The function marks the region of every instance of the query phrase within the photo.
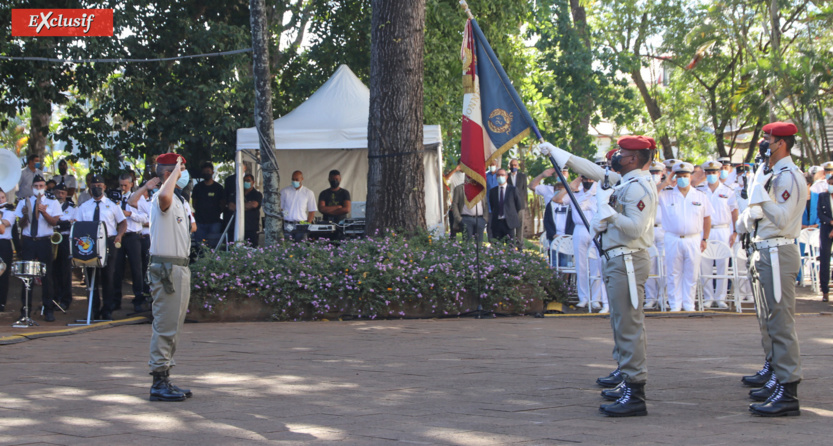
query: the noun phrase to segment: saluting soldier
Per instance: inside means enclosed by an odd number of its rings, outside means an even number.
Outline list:
[[[91,199],[85,202],[78,207],[75,214],[75,221],[100,222],[104,223],[107,233],[107,253],[108,259],[104,268],[87,268],[87,277],[91,280],[94,273],[96,277],[96,288],[93,293],[93,319],[111,320],[115,305],[114,280],[115,262],[115,255],[120,251],[116,248],[116,244],[120,245],[127,227],[126,218],[119,205],[108,198],[104,195],[105,181],[101,175],[94,175],[90,180]]]
[[[701,166],[706,174],[706,183],[696,186],[698,190],[708,197],[712,207],[711,222],[711,229],[708,235],[707,240],[718,240],[732,247],[736,240],[737,235],[735,225],[738,215],[738,207],[734,191],[728,186],[720,181],[721,175],[727,171],[723,169],[723,164],[715,161],[707,161]],[[714,308],[727,309],[728,305],[725,302],[728,286],[727,279],[708,280],[703,286],[704,308]],[[718,275],[725,275],[729,259],[715,260],[704,258],[701,262],[701,274],[711,274],[713,266]]]
[[[792,161],[790,153],[795,143],[796,126],[792,123],[774,122],[764,126],[763,132],[769,135],[768,159],[758,170],[753,180],[748,209],[743,212],[738,225],[739,232],[751,234],[754,252],[750,260],[750,275],[759,281],[756,294],[756,304],[764,322],[762,332],[762,341],[765,351],[770,350],[774,380],[771,389],[762,388],[761,392],[769,395],[764,402],[750,405],[749,409],[753,414],[761,416],[795,416],[800,415],[797,387],[802,378],[798,339],[795,330],[795,282],[800,266],[800,255],[798,245],[794,242],[801,230],[802,216],[808,193],[805,180],[799,168]]]
[[[603,396],[608,399],[618,398],[614,403],[601,405],[600,410],[604,415],[620,417],[647,415],[644,386],[647,380],[646,338],[643,309],[645,284],[650,270],[649,248],[653,243],[653,227],[657,206],[656,186],[647,170],[652,158],[651,142],[646,136],[623,136],[617,141],[620,150],[611,158],[611,167],[616,173],[610,173],[608,180],[616,186],[609,189],[600,188],[597,192],[597,211],[592,224],[592,232],[602,234],[601,243],[609,259],[604,262],[603,274],[608,294],[615,345],[614,358],[620,366],[607,377],[601,378],[597,381],[607,387],[618,386],[614,391],[603,391]],[[544,155],[552,155],[559,166],[566,166],[589,178],[600,182],[605,180],[605,170],[592,162],[572,155],[547,143],[542,143],[539,147]]]
[[[175,365],[174,356],[178,339],[186,314],[190,297],[190,274],[189,264],[191,223],[189,207],[180,192],[188,183],[189,179],[185,167],[185,160],[181,155],[166,153],[156,158],[156,175],[164,181],[159,191],[152,197],[150,215],[150,262],[148,273],[153,300],[152,307],[153,318],[149,365],[153,379],[149,400],[154,401],[182,401],[193,395],[190,390],[177,387],[169,381],[170,369]],[[151,180],[139,190],[129,204],[135,207],[139,198],[149,189],[155,188],[156,180]]]
[[[20,220],[20,227],[22,227],[22,251],[21,256],[23,260],[34,260],[45,264],[47,273],[42,279],[42,301],[44,308],[44,320],[48,322],[54,321],[53,282],[50,272],[53,266],[51,237],[62,213],[60,205],[56,200],[45,197],[46,187],[46,180],[41,176],[36,174],[31,183],[32,195],[19,201],[15,214]],[[26,298],[26,289],[24,285],[21,289],[21,298],[22,302],[21,313],[22,318],[31,315],[31,307],[28,315],[24,313],[24,309],[27,305]]]

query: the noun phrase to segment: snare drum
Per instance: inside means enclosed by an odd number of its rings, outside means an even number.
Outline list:
[[[35,261],[20,261],[12,263],[12,274],[18,277],[44,277],[46,274],[46,265],[43,263]]]
[[[70,233],[70,239],[72,263],[74,267],[85,267],[102,268],[106,266],[107,262],[107,232],[105,224],[101,222],[77,221],[72,226]]]

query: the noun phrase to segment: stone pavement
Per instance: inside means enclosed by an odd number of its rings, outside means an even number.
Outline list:
[[[803,416],[784,419],[758,419],[747,414],[747,389],[740,385],[740,375],[758,370],[763,360],[754,317],[648,318],[650,379],[648,387],[649,417],[613,420],[598,415],[599,391],[593,380],[612,369],[609,320],[590,317],[468,319],[281,323],[187,324],[179,348],[173,382],[193,389],[195,396],[183,403],[150,403],[146,398],[150,381],[146,365],[150,325],[129,325],[69,336],[46,338],[0,347],[0,444],[167,445],[321,444],[336,441],[349,445],[404,444],[482,445],[631,444],[711,445],[724,444],[826,444],[833,432],[832,317],[809,315],[797,318],[806,378],[799,388]]]

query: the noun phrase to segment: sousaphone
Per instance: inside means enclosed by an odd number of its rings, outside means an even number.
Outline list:
[[[20,161],[14,153],[5,149],[0,149],[0,188],[7,194],[7,201],[9,192],[14,189],[20,180],[21,172],[21,168]],[[5,260],[11,261],[13,259],[4,259],[0,258],[0,274],[1,276],[7,267]]]

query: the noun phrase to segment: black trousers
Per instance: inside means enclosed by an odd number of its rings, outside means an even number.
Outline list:
[[[820,239],[820,250],[819,254],[820,258],[820,272],[819,270],[820,287],[823,293],[829,293],[830,268],[831,248],[833,240],[828,237],[829,232],[822,228],[819,235]]]
[[[513,238],[514,230],[509,227],[505,219],[492,218],[493,225],[492,228],[492,239],[502,240],[506,239],[510,240]]]
[[[0,305],[5,306],[7,302],[8,291],[11,274],[11,267],[13,260],[12,241],[8,239],[0,239],[0,258],[6,265],[6,269],[0,277]],[[8,227],[6,231],[10,230]]]
[[[107,252],[108,257],[106,266],[103,268],[86,268],[86,273],[88,280],[87,286],[95,275],[95,289],[93,293],[93,319],[100,319],[102,315],[109,317],[115,307],[115,297],[113,289],[114,284],[115,258],[116,253],[115,242],[115,236],[108,237],[107,242],[108,247]]]
[[[70,245],[69,235],[64,235],[62,241],[58,247],[58,252],[57,256],[53,262],[53,267],[51,272],[54,286],[55,286],[55,300],[61,304],[65,309],[72,300],[72,271]]]
[[[41,280],[43,288],[42,291],[42,303],[47,310],[52,310],[54,306],[52,302],[53,290],[52,276],[50,273],[53,267],[52,256],[52,244],[49,237],[34,239],[25,236],[22,241],[22,252],[21,256],[22,260],[37,261],[45,264],[47,273]],[[21,297],[22,307],[26,305],[26,290],[25,285],[21,285]],[[33,314],[32,310],[34,304],[30,308],[30,315]]]
[[[251,244],[252,247],[258,247],[259,243],[259,235],[257,230],[245,230],[244,232],[244,236],[246,241]]]
[[[144,294],[144,286],[142,272],[142,242],[140,233],[125,233],[122,239],[122,248],[118,250],[115,261],[114,282],[114,291],[116,308],[119,308],[122,297],[123,282],[125,271],[125,263],[127,262],[130,266],[132,282],[132,288],[134,295],[133,304],[139,304],[144,303],[145,299]]]
[[[142,271],[143,289],[143,293],[146,297],[150,295],[150,287],[149,283],[147,279],[147,273],[149,261],[150,235],[142,235],[141,238],[142,262]]]

